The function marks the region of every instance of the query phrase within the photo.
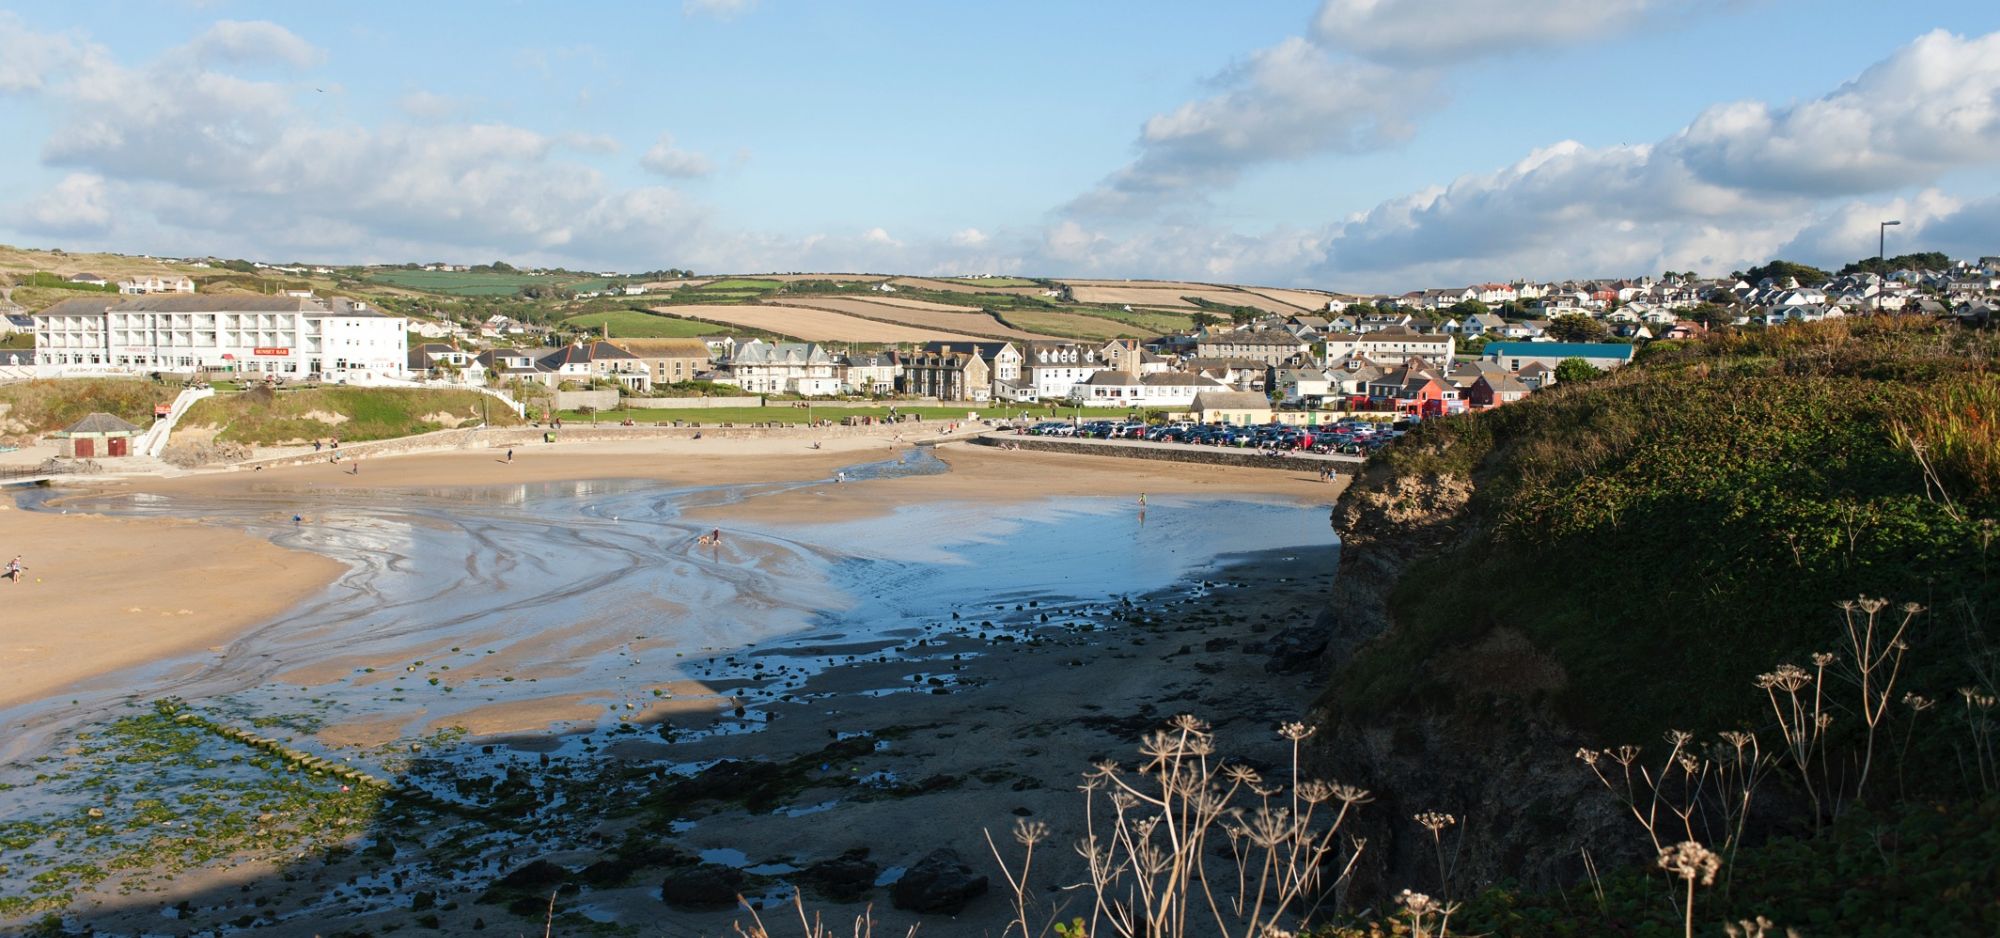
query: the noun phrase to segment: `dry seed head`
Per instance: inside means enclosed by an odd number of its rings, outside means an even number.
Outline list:
[[[1332,798],[1334,786],[1326,782],[1317,780],[1308,780],[1300,784],[1297,789],[1298,797],[1313,805],[1324,803]]]
[[[1914,712],[1922,712],[1933,707],[1935,702],[1913,692],[1906,692],[1901,701]]]
[[[1812,678],[1806,671],[1793,664],[1785,663],[1777,666],[1775,671],[1759,675],[1755,684],[1762,689],[1776,688],[1788,692],[1795,692],[1811,682]]]
[[[1440,905],[1428,895],[1405,889],[1396,897],[1396,901],[1410,914],[1421,916],[1434,914],[1440,910]]]
[[[1339,784],[1334,784],[1332,788],[1332,794],[1334,798],[1350,806],[1367,803],[1373,800],[1370,792],[1355,786]]]
[[[1833,715],[1829,713],[1823,713],[1818,715],[1814,719],[1814,724],[1816,728],[1823,731],[1828,728],[1833,721]]]
[[[1877,613],[1888,605],[1888,601],[1883,599],[1862,597],[1857,600],[1857,604],[1862,610],[1871,615]]]
[[[1597,750],[1586,748],[1579,748],[1575,754],[1575,758],[1583,762],[1588,766],[1595,766],[1602,754]]]
[[[1170,720],[1170,724],[1174,729],[1193,734],[1205,734],[1209,732],[1211,725],[1190,714],[1177,714]]]
[[[1223,768],[1222,773],[1225,779],[1233,783],[1246,785],[1253,784],[1261,781],[1261,777],[1257,771],[1248,766],[1240,764],[1231,764]]]
[[[1301,741],[1315,733],[1316,729],[1300,722],[1290,722],[1279,725],[1278,732],[1280,736],[1295,742]]]
[[[1660,849],[1657,863],[1660,868],[1685,880],[1698,881],[1702,886],[1712,885],[1716,873],[1719,869],[1721,861],[1719,856],[1697,842],[1685,841],[1670,847]]]
[[[1901,608],[1907,615],[1914,616],[1925,612],[1926,608],[1919,604],[1914,602],[1906,602]]]
[[[1750,733],[1738,731],[1722,731],[1719,735],[1723,740],[1739,751],[1745,748],[1754,740],[1754,736]]]
[[[1690,755],[1682,754],[1677,761],[1683,772],[1687,775],[1691,776],[1695,774],[1700,766],[1699,760]]]
[[[1818,652],[1811,655],[1812,660],[1816,667],[1820,668],[1824,668],[1836,660],[1837,656],[1833,653],[1829,652]]]
[[[1048,835],[1049,829],[1046,823],[1038,821],[1031,822],[1024,819],[1017,819],[1013,832],[1014,839],[1023,846],[1031,846],[1045,839]]]
[[[1435,835],[1440,831],[1455,824],[1457,820],[1451,815],[1439,812],[1427,811],[1412,816],[1415,821]]]
[[[1635,762],[1642,751],[1641,747],[1627,744],[1611,750],[1606,750],[1606,754],[1622,766],[1628,767]]]
[[[1693,738],[1692,734],[1679,730],[1669,730],[1664,735],[1665,740],[1670,746],[1679,747],[1686,745]]]

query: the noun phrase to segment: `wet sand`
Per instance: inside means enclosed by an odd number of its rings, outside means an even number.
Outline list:
[[[1198,524],[1211,500],[1240,497],[1301,512],[1317,543],[1338,488],[1305,471],[1246,470],[951,445],[937,449],[949,473],[830,482],[836,469],[909,451],[891,441],[855,440],[813,451],[800,442],[716,440],[519,447],[511,465],[497,452],[472,451],[367,460],[360,475],[321,465],[125,483],[108,491],[216,506],[282,529],[291,504],[307,505],[308,525],[278,540],[327,553],[339,531],[348,565],[206,524],[6,513],[52,523],[76,521],[85,544],[109,545],[120,528],[212,534],[320,565],[288,575],[304,592],[203,639],[206,648],[243,636],[226,660],[162,679],[168,689],[246,686],[231,708],[326,701],[328,722],[308,738],[334,756],[457,725],[478,736],[522,734],[514,749],[598,762],[589,738],[551,733],[596,731],[625,761],[698,766],[719,758],[806,759],[840,733],[883,733],[887,746],[825,772],[777,809],[695,805],[674,845],[799,867],[866,845],[886,871],[947,845],[993,876],[979,829],[1003,830],[1016,815],[1074,822],[1074,775],[1101,758],[1128,756],[1139,731],[1187,709],[1215,720],[1253,759],[1272,759],[1271,726],[1305,712],[1305,682],[1265,676],[1262,637],[1314,612],[1333,569],[1330,545],[1273,551],[1230,569],[1226,590],[1204,584],[1219,547]],[[189,871],[163,892],[101,902],[89,919],[101,928],[141,928],[174,898],[188,896],[226,922],[250,902],[313,907],[307,918],[361,927],[408,924],[409,914],[357,896],[343,911],[341,883],[381,876],[380,867],[350,856],[317,868],[255,858],[231,869]],[[1001,565],[951,578],[893,541],[1005,540],[1014,514],[1040,518],[1018,550],[1050,557],[1066,531],[1090,531],[1108,553],[1082,553],[1061,576],[1017,584]],[[487,880],[538,855],[576,870],[601,855],[601,845],[632,832],[630,819],[562,818],[565,841],[485,853],[490,868],[435,884],[456,901],[444,927],[513,926],[504,911],[472,901]],[[463,560],[465,582],[438,585],[437,595],[387,594],[371,631],[351,633],[333,600],[258,628],[351,565],[342,582],[366,599],[372,586],[466,535],[488,555]],[[807,647],[764,644],[844,604],[820,580],[858,557],[888,560],[876,596],[896,598],[903,624]],[[677,933],[726,934],[734,913],[693,913],[661,907],[656,870],[621,888],[592,889],[586,903],[625,924],[674,923]],[[548,498],[550,484],[598,478],[650,479],[703,487],[654,520],[642,517],[650,489],[580,484],[568,489],[581,515],[513,519],[514,505]],[[1110,584],[1132,580],[1123,563],[1169,565],[1176,544],[1187,544],[1195,572],[1128,608],[1091,585],[1100,567]],[[206,577],[219,547],[183,546],[172,555],[204,558],[197,569],[147,582],[156,602],[201,584],[235,590],[253,570]],[[668,639],[628,622],[636,607],[657,618],[740,600],[744,613]],[[1006,921],[998,896],[986,897],[959,923],[931,918],[924,930],[998,933]],[[594,591],[613,584],[633,592],[635,577],[675,603],[592,605]],[[511,594],[478,606],[524,574],[564,581],[560,591]],[[1022,605],[1064,591],[1074,599],[1047,624]],[[915,917],[888,911],[887,889],[874,890],[877,917],[899,934]],[[731,529],[722,549],[701,552],[684,543],[712,526]],[[554,559],[580,551],[599,559],[581,583]],[[78,666],[100,673],[132,665],[82,651]],[[527,530],[543,532],[526,554],[503,549]],[[238,894],[245,867],[272,873]],[[967,505],[902,518],[912,505]],[[1060,856],[1047,861],[1054,878],[1073,875]],[[1137,511],[1138,492],[1148,493],[1154,521]],[[1076,623],[1115,621],[1112,631],[1081,630]],[[408,695],[410,704],[350,706]],[[371,518],[385,504],[399,512],[388,522]]]
[[[0,709],[56,695],[79,680],[160,659],[219,649],[248,626],[272,618],[326,587],[345,567],[326,557],[278,548],[263,538],[192,521],[120,520],[86,515],[31,512],[0,503],[0,563],[19,553],[28,569],[21,582],[0,582],[7,623],[0,631]]]

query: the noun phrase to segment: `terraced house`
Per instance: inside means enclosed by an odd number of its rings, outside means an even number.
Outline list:
[[[1307,351],[1309,343],[1303,339],[1280,330],[1256,330],[1254,331],[1213,333],[1199,340],[1196,347],[1196,354],[1202,358],[1252,359],[1268,365],[1284,365]]]
[[[962,347],[955,351],[946,343],[941,351],[900,352],[895,355],[902,372],[898,380],[900,393],[935,398],[944,401],[986,401],[992,399],[992,371],[985,359],[975,352]]]

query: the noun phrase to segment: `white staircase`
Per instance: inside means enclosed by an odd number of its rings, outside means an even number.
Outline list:
[[[212,396],[216,393],[212,388],[184,389],[177,397],[166,416],[157,420],[150,429],[138,439],[131,455],[158,458],[166,447],[170,434],[180,418],[198,401]]]

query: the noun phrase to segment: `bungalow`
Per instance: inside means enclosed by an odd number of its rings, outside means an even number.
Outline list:
[[[1252,392],[1226,391],[1204,391],[1196,394],[1190,409],[1198,423],[1247,426],[1269,423],[1272,418],[1271,402],[1264,395]]]
[[[72,275],[67,278],[68,282],[75,284],[102,287],[110,284],[103,276],[85,272]]]
[[[1498,363],[1511,372],[1519,373],[1530,364],[1541,364],[1551,369],[1565,359],[1578,358],[1601,370],[1607,370],[1632,362],[1633,346],[1619,343],[1499,342],[1487,344],[1482,356],[1485,360]]]
[[[1288,403],[1300,401],[1307,398],[1325,397],[1333,392],[1333,382],[1324,369],[1285,368],[1275,370],[1275,387],[1283,401]]]

